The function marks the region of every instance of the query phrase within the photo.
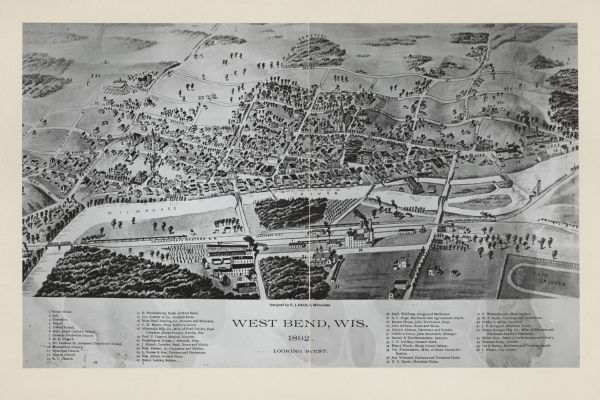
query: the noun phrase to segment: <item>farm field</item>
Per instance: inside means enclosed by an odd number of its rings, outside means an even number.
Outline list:
[[[437,99],[446,101],[455,100],[457,96],[464,94],[469,87],[469,80],[462,80],[464,81],[444,82],[438,82],[431,87],[427,92],[427,95]]]
[[[26,134],[23,138],[23,148],[29,150],[45,153],[50,153],[56,151],[66,137],[69,131],[62,129],[48,129],[44,130],[38,130],[36,134],[30,133]]]
[[[356,254],[347,255],[341,265],[337,278],[330,291],[328,297],[329,300],[342,299],[387,299],[390,291],[393,287],[394,281],[398,280],[409,279],[410,267],[415,261],[418,251],[410,251],[408,252],[391,252]],[[394,262],[403,257],[407,257],[407,263],[409,267],[393,271],[392,267]]]
[[[491,299],[496,298],[503,269],[504,255],[498,253],[491,259],[481,259],[473,248],[469,248],[466,252],[454,251],[439,251],[433,250],[427,255],[422,267],[422,274],[420,274],[411,298],[416,299],[448,299],[452,298],[465,299]],[[427,275],[427,271],[437,265],[444,271],[441,275],[433,277]],[[459,276],[453,276],[450,270],[458,270]]]

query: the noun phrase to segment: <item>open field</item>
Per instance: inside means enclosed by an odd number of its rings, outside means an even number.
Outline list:
[[[402,90],[409,92],[415,87],[415,83],[424,79],[416,75],[414,76],[406,76],[387,78],[381,78],[377,79],[373,87],[372,92],[385,96],[395,97],[399,95]]]
[[[483,184],[461,185],[452,185],[450,189],[449,196],[450,198],[457,197],[468,196],[476,194],[481,194],[493,192],[497,187],[492,183],[481,183]]]
[[[279,78],[285,80],[289,79],[293,83],[303,88],[308,89],[311,85],[320,83],[324,75],[328,71],[325,69],[314,69],[308,70],[300,68],[284,68],[280,69],[272,75],[275,78]]]
[[[23,188],[22,201],[22,214],[26,215],[46,207],[55,203],[53,199],[36,186],[31,184],[27,182],[22,183]]]
[[[360,224],[362,219],[354,214],[354,210],[358,211],[367,218],[372,218],[374,222],[381,224],[390,223],[395,223],[401,225],[425,225],[433,222],[433,215],[426,215],[415,213],[411,216],[405,214],[403,218],[394,217],[394,208],[390,205],[386,203],[385,207],[391,207],[393,211],[389,212],[377,213],[375,217],[372,216],[372,211],[378,207],[376,201],[372,199],[368,199],[356,207],[341,220],[340,223],[345,224],[345,223]]]
[[[191,76],[186,76],[174,73],[170,76],[160,80],[154,89],[153,93],[170,98],[174,100],[181,101],[182,99],[179,94],[181,90],[181,96],[185,96],[186,100],[191,101],[197,101],[201,98],[214,100],[225,103],[230,103],[230,97],[234,98],[233,103],[237,104],[239,99],[241,86],[240,84],[228,83],[213,84]],[[193,88],[185,86],[193,84]]]
[[[78,151],[85,152],[90,150],[92,141],[84,139],[81,133],[77,132],[71,132],[68,138],[61,148],[61,152],[65,152],[69,151],[73,152]]]
[[[464,101],[457,101],[449,103],[442,103],[429,98],[423,100],[420,111],[426,118],[436,122],[447,124],[460,121],[459,115],[464,113]]]
[[[227,106],[211,103],[207,103],[205,108],[200,111],[200,114],[196,121],[197,125],[202,126],[221,126],[228,125],[233,113],[238,109],[234,106]]]
[[[328,299],[387,299],[392,288],[395,280],[409,279],[409,275],[411,268],[415,261],[418,251],[412,251],[408,252],[391,252],[356,254],[351,254],[345,255],[336,280],[334,284],[331,284],[331,288]],[[403,257],[407,257],[408,268],[395,270],[392,269],[393,263]]]
[[[76,127],[89,133],[96,133],[101,136],[105,136],[111,133],[115,134],[117,123],[118,125],[117,119],[110,110],[103,111],[102,113],[100,108],[90,108],[85,111],[82,117],[76,125]]]
[[[425,229],[425,231],[421,233],[418,229],[416,234],[403,234],[384,237],[379,240],[378,241],[376,237],[376,241],[373,246],[374,247],[406,246],[421,244],[425,244],[429,237],[431,232],[430,229]]]
[[[32,150],[42,152],[51,152],[56,151],[65,138],[69,130],[59,129],[46,129],[44,130],[38,130],[36,134],[30,133],[26,134],[23,138],[22,145],[24,149]]]
[[[477,253],[472,247],[465,252],[457,251],[430,251],[424,262],[411,299],[491,299],[496,298],[502,272],[504,257],[500,254],[495,255],[492,259],[479,257]],[[427,275],[427,271],[437,265],[444,271],[441,275],[433,277]],[[452,277],[451,270],[457,270],[460,275]]]
[[[518,144],[524,139],[523,135],[515,130],[513,124],[503,121],[483,119],[480,126],[478,136],[484,139],[490,140],[494,143],[498,143],[499,146],[504,147],[509,144],[517,143]]]
[[[404,119],[408,116],[412,117],[414,114],[411,109],[412,104],[417,100],[413,99],[404,99],[400,100],[396,99],[379,99],[373,105],[374,110],[380,110],[385,113],[386,113],[395,118],[400,119]]]
[[[470,200],[464,202],[452,203],[452,206],[455,207],[470,210],[487,210],[499,208],[504,207],[511,203],[511,197],[502,193],[497,195],[492,195]]]
[[[498,176],[501,172],[498,168],[495,163],[491,162],[491,159],[487,157],[476,158],[473,162],[466,160],[459,160],[457,162],[453,178],[456,179],[465,179],[487,177]]]
[[[445,82],[437,82],[427,91],[427,95],[438,99],[447,101],[452,100],[456,100],[456,97],[464,94],[469,86],[469,80],[461,80],[463,81]]]
[[[72,109],[68,110],[55,112],[48,114],[46,118],[45,117],[47,126],[66,127],[64,128],[71,127],[77,119],[81,112],[81,110],[77,109]]]
[[[366,77],[359,74],[333,68],[329,72],[323,86],[323,90],[328,91],[334,90],[349,91],[357,91],[368,90],[370,86],[374,81],[373,78]],[[343,77],[344,81],[335,81],[334,76]]]
[[[101,239],[138,238],[165,236],[170,235],[168,227],[173,226],[172,235],[181,235],[194,236],[192,230],[196,235],[203,236],[212,236],[223,231],[223,225],[217,230],[215,227],[214,222],[221,219],[230,218],[238,218],[235,210],[231,208],[226,208],[209,212],[196,214],[192,214],[139,221],[132,224],[131,219],[127,220],[116,219],[122,222],[122,227],[112,227],[110,222],[95,225],[87,230],[82,236],[97,235],[102,227],[104,230],[104,235]],[[158,223],[155,230],[153,226],[154,222]],[[166,227],[163,229],[163,223]]]
[[[568,174],[573,166],[579,165],[579,152],[575,151],[566,154],[551,158],[549,160],[541,162],[525,170],[509,174],[509,177],[513,180],[516,185],[525,189],[531,189],[536,185],[538,180],[541,180],[541,186],[542,190],[548,187],[562,177]]]
[[[543,218],[560,223],[564,223],[575,226],[579,226],[579,179],[578,175],[574,175],[554,188],[541,199],[521,213],[509,219],[509,221],[516,221],[521,222],[532,221],[536,221]]]

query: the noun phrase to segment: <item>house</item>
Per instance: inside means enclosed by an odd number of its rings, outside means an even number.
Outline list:
[[[416,180],[413,176],[409,176],[406,180],[406,183],[411,194],[419,194],[424,192],[422,185],[418,182]]]
[[[331,239],[327,241],[326,244],[329,248],[337,248],[342,247],[344,243],[342,240],[336,239]]]
[[[416,234],[416,229],[412,228],[399,228],[397,232],[399,236],[400,235],[409,235]]]
[[[407,259],[405,258],[400,258],[393,262],[392,269],[394,270],[403,269],[407,268]]]
[[[236,281],[234,285],[234,290],[241,294],[250,294],[258,292],[256,282],[252,281],[248,281],[242,280],[240,281]]]
[[[507,148],[502,148],[496,149],[494,153],[497,159],[502,160],[506,160],[516,158],[520,158],[524,156],[520,148],[517,144],[511,143],[513,144],[508,144]]]
[[[253,265],[254,260],[254,256],[252,248],[248,246],[236,245],[209,245],[206,246],[206,257],[212,264],[217,265],[227,264],[238,265]]]
[[[312,258],[310,264],[311,267],[331,267],[332,261],[331,257],[330,257],[329,253],[325,253],[321,252],[319,253],[315,253]]]
[[[147,179],[148,177],[148,173],[145,171],[138,171],[138,173],[132,178],[131,182],[134,184],[140,185],[144,183]]]
[[[300,241],[296,241],[298,242],[290,242],[288,245],[289,248],[294,249],[305,248],[306,246],[306,242]]]
[[[127,82],[119,78],[118,80],[113,81],[113,87],[116,88],[123,88],[127,86]]]
[[[408,290],[409,286],[409,284],[408,280],[404,279],[400,280],[395,280],[393,286],[394,289],[399,290]]]

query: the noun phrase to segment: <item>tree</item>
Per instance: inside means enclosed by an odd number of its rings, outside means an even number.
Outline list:
[[[104,227],[100,227],[99,232],[100,230],[100,235],[103,235],[104,231]]]
[[[167,225],[166,222],[162,222],[161,224],[161,228],[163,232],[164,231]]]
[[[123,223],[122,222],[121,220],[120,222],[119,220],[118,225],[119,230],[121,228]]]
[[[115,220],[114,218],[111,222],[111,226],[114,230],[116,224],[117,224],[116,218]]]
[[[492,250],[490,250],[488,254],[490,261],[493,257],[493,253],[494,254]]]
[[[484,251],[484,247],[479,247],[477,251],[478,251],[479,256],[482,257],[482,255]]]
[[[244,236],[243,240],[247,242],[248,242],[249,246],[253,246],[255,242],[254,238],[252,236],[248,235],[246,236]]]
[[[156,221],[154,222],[153,223],[153,231],[156,231],[158,223]]]
[[[131,222],[133,224],[135,224],[135,219],[136,221],[135,217],[132,217]]]
[[[172,234],[173,232],[173,228],[174,230],[173,226],[169,226],[168,229],[169,234]]]
[[[544,248],[544,244],[546,240],[543,236],[539,241],[540,247],[540,249],[543,249]]]
[[[548,247],[550,248],[553,242],[553,238],[551,237],[549,237],[547,241]]]
[[[558,249],[557,251],[556,249],[552,251],[552,255],[553,259],[556,259],[558,253]]]

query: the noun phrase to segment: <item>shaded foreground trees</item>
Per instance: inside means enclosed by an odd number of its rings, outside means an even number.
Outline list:
[[[236,296],[232,294],[226,294],[213,286],[210,279],[191,272],[174,264],[168,265],[148,260],[140,257],[115,253],[107,249],[82,246],[76,246],[67,252],[57,263],[36,295],[40,297],[101,297],[124,298],[197,298],[212,299],[235,298],[256,298],[256,296]]]
[[[323,218],[327,203],[327,198],[318,198],[310,199],[303,197],[298,198],[274,200],[272,199],[267,199],[260,201],[255,204],[255,210],[261,225],[269,229],[278,229],[302,226],[322,220]]]
[[[267,296],[270,299],[309,299],[309,285],[310,287],[310,299],[324,299],[328,294],[330,287],[326,281],[327,273],[322,267],[310,267],[303,261],[285,256],[283,257],[276,256],[266,258],[261,260],[259,266],[261,270]]]

